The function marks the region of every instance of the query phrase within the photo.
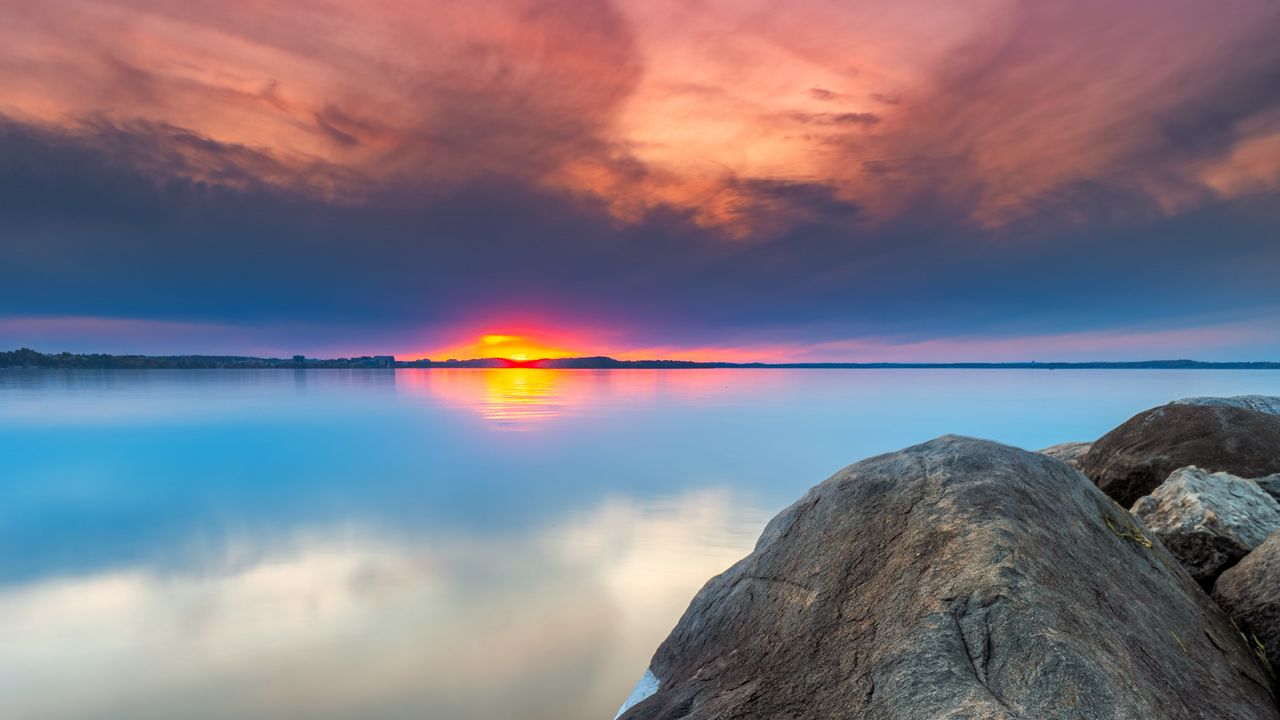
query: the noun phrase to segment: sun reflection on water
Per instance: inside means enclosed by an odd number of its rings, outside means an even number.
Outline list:
[[[483,417],[500,423],[521,426],[533,421],[562,415],[563,403],[558,371],[516,368],[484,373],[485,391],[480,408]]]
[[[694,403],[705,406],[722,401],[726,390],[735,384],[730,380],[738,373],[751,373],[753,391],[762,395],[775,394],[788,384],[782,374],[754,371],[684,369],[674,370],[625,370],[561,369],[512,367],[508,368],[410,369],[397,371],[395,383],[400,391],[431,396],[431,402],[475,412],[497,430],[528,430],[545,426],[549,421],[569,416],[614,415],[665,399],[681,403]]]
[[[560,416],[565,413],[575,383],[564,383],[563,371],[528,368],[490,369],[436,370],[398,373],[401,384],[413,391],[422,390],[456,407],[468,408],[499,427],[514,430],[529,429],[536,423]]]

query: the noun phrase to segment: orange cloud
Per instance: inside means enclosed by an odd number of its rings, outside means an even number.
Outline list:
[[[441,190],[497,174],[599,200],[624,224],[670,208],[729,238],[766,240],[807,222],[876,221],[931,202],[986,226],[1000,226],[1046,208],[1074,217],[1119,192],[1140,199],[1126,211],[1168,213],[1280,187],[1274,6],[1266,0],[1236,0],[1228,11],[1193,0],[1117,4],[1100,0],[1025,3],[1001,0],[946,4],[917,0],[859,3],[807,0],[780,7],[764,0],[608,2],[604,0],[503,0],[487,3],[393,0],[371,3],[266,0],[179,4],[154,0],[31,3],[1,0],[8,21],[0,33],[0,73],[6,88],[0,111],[24,121],[72,127],[95,124],[167,135],[176,150],[164,157],[131,157],[155,171],[232,184],[251,177],[350,203],[386,184]],[[211,156],[202,138],[243,151],[236,157]]]
[[[370,182],[462,183],[491,172],[537,177],[565,157],[589,152],[618,102],[627,96],[639,72],[627,24],[605,1],[504,0],[481,4],[392,1],[373,4],[269,0],[238,0],[217,4],[86,0],[37,6],[10,1],[0,39],[0,74],[7,88],[0,110],[22,120],[75,126],[92,117],[111,123],[143,122],[183,130],[219,143],[258,151],[296,169],[328,164],[353,173],[342,189],[356,197]],[[184,169],[199,179],[218,181],[218,175]]]

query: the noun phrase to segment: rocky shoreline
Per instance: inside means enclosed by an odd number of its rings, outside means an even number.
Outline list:
[[[1280,720],[1274,662],[1280,654],[1280,398],[1251,396],[1235,398],[1194,398],[1143,411],[1093,443],[1068,443],[1033,452],[973,438],[949,436],[853,464],[817,486],[769,523],[751,554],[705,585],[653,658],[641,681],[617,714],[623,720],[761,720],[779,718],[951,718],[1036,719],[1203,718]]]

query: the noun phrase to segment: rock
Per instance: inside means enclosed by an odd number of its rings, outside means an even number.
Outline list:
[[[1280,532],[1272,536],[1237,565],[1223,573],[1214,587],[1213,598],[1235,621],[1259,653],[1265,655],[1272,667],[1280,663]]]
[[[1044,448],[1037,452],[1060,460],[1077,469],[1080,467],[1079,463],[1081,459],[1089,450],[1092,445],[1092,442],[1067,442]]]
[[[1192,465],[1214,472],[1222,471],[1248,478],[1280,472],[1280,416],[1233,407],[1170,404],[1141,412],[1095,442],[1080,462],[1081,470],[1107,494],[1126,507],[1155,489],[1176,469]]]
[[[1179,404],[1210,406],[1227,406],[1253,410],[1270,414],[1280,415],[1280,396],[1246,395],[1230,397],[1201,397],[1185,398],[1173,402]]]
[[[1280,501],[1280,474],[1273,474],[1268,476],[1254,479],[1253,481],[1266,492],[1278,501]]]
[[[614,719],[617,720],[632,707],[656,693],[659,686],[659,681],[651,670],[646,669],[644,674],[633,689],[631,693],[624,701]]]
[[[1211,590],[1218,575],[1238,562],[1280,528],[1280,505],[1255,482],[1225,473],[1211,473],[1192,466],[1174,471],[1164,483],[1135,503],[1131,510],[1206,590]]]
[[[1151,718],[1280,719],[1267,676],[1229,620],[1163,547],[1146,539],[1145,530],[1078,472],[1043,455],[980,440],[950,436],[852,465],[818,486],[768,524],[752,554],[706,584],[651,661],[652,693],[623,713],[624,720],[736,720],[887,718],[1025,720]]]

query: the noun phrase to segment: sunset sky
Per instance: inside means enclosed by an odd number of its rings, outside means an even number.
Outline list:
[[[1280,6],[1272,0],[962,0],[790,0],[207,1],[0,0],[0,349],[328,356],[394,353],[402,357],[536,354],[727,360],[1280,360]]]

